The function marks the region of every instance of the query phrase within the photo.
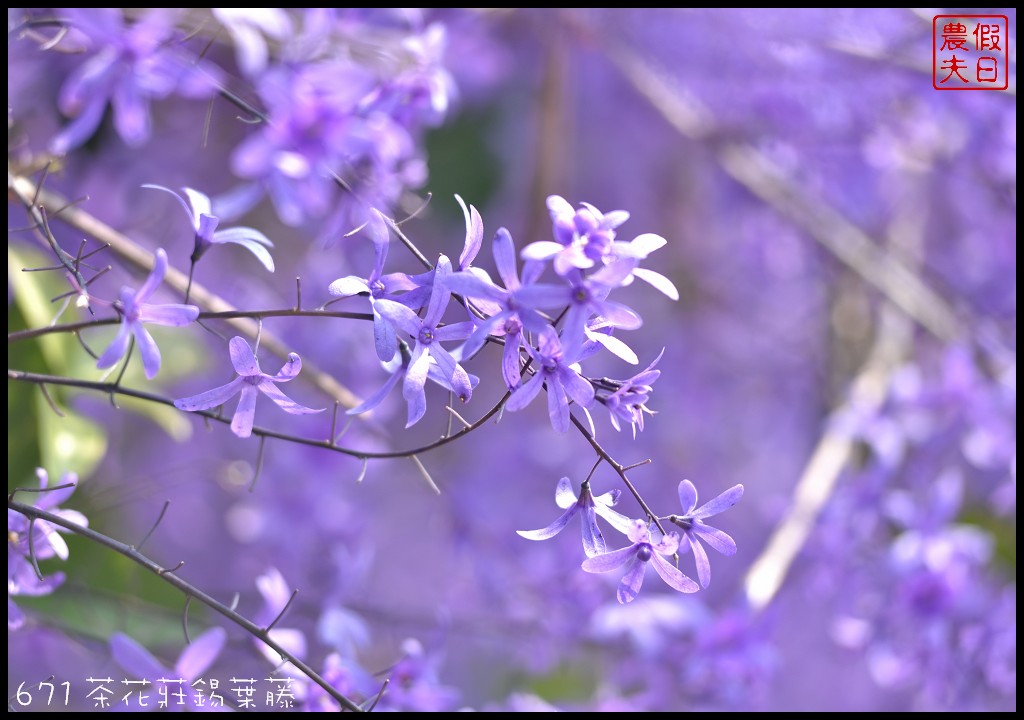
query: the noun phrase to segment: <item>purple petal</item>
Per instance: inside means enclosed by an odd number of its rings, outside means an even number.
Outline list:
[[[648,283],[657,290],[673,300],[678,301],[680,296],[678,290],[672,282],[665,276],[652,270],[644,268],[637,268],[633,270],[633,276]]]
[[[449,275],[445,280],[445,284],[453,292],[471,299],[486,299],[501,303],[505,301],[510,293],[472,272],[459,272]]]
[[[132,332],[141,355],[145,374],[148,379],[152,379],[159,371],[161,360],[161,355],[158,347],[150,334],[140,322],[131,323]]]
[[[693,593],[699,591],[699,586],[691,579],[682,573],[663,557],[657,553],[653,553],[651,561],[655,570],[668,585],[679,592],[688,593]]]
[[[133,639],[121,633],[115,633],[110,639],[110,649],[114,660],[125,672],[138,679],[149,679],[154,681],[158,678],[169,676],[169,671],[165,668],[143,647]]]
[[[555,501],[558,506],[564,509],[576,504],[578,499],[572,488],[571,480],[567,477],[562,477],[557,483],[555,495]]]
[[[105,369],[113,366],[123,357],[127,351],[130,337],[130,330],[128,321],[122,321],[118,329],[117,334],[111,343],[98,359],[96,366],[99,369]]]
[[[435,267],[433,288],[423,320],[423,324],[432,328],[437,326],[440,322],[449,302],[451,293],[446,284],[447,280],[451,274],[451,264],[446,256],[441,255]]]
[[[285,412],[296,415],[307,414],[312,414],[323,412],[325,408],[316,409],[307,407],[297,403],[282,392],[274,383],[271,379],[263,379],[256,387],[266,395]]]
[[[150,116],[148,104],[139,87],[129,78],[123,78],[111,98],[111,102],[114,112],[114,125],[118,133],[127,145],[137,147],[146,141],[150,134]]]
[[[255,408],[258,392],[256,386],[243,382],[241,386],[240,398],[230,426],[232,431],[240,438],[246,438],[251,436],[254,419]]]
[[[190,215],[193,219],[193,225],[198,230],[198,220],[202,215],[213,216],[212,205],[210,198],[206,195],[189,187],[183,187],[182,190],[186,197],[191,208]],[[150,186],[152,187],[159,188],[159,186]]]
[[[691,533],[686,533],[685,536],[693,552],[697,570],[698,578],[702,587],[707,588],[710,582],[711,575],[710,564],[707,554],[702,545],[695,539]]]
[[[472,386],[467,372],[457,363],[448,351],[437,345],[432,345],[430,353],[445,378],[450,384],[453,391],[462,402],[466,402],[472,397]]]
[[[302,362],[298,354],[293,352],[289,353],[287,361],[276,375],[269,377],[273,382],[287,382],[292,380],[301,372]]]
[[[522,287],[512,295],[515,302],[520,305],[531,308],[548,308],[559,307],[567,304],[571,301],[572,291],[568,286],[546,284],[535,284]]]
[[[168,265],[168,261],[166,253],[161,247],[156,252],[154,258],[154,265],[152,270],[146,280],[136,293],[134,297],[134,302],[138,305],[144,304],[162,282],[166,273]]]
[[[553,241],[538,241],[528,244],[521,252],[521,257],[525,260],[542,262],[556,256],[565,249],[565,246]]]
[[[74,120],[63,128],[60,133],[50,142],[50,149],[54,154],[62,155],[78,147],[87,141],[95,133],[101,122],[107,106],[107,97],[102,95],[89,99]]]
[[[291,590],[280,571],[272,567],[263,574],[257,577],[255,582],[258,590],[262,596],[265,604],[271,606],[275,615],[291,596]]]
[[[361,404],[347,411],[347,414],[352,415],[363,413],[373,409],[377,407],[391,391],[395,385],[402,376],[401,372],[396,371],[388,379],[383,386]]]
[[[574,503],[551,524],[543,529],[527,531],[516,531],[517,534],[527,539],[538,541],[545,540],[555,536],[563,530],[578,510],[578,506]]]
[[[354,276],[347,276],[334,281],[329,285],[328,290],[329,294],[336,297],[350,297],[362,292],[369,292],[370,288],[366,280],[362,278]]]
[[[624,604],[628,603],[635,599],[638,595],[642,585],[646,569],[647,563],[640,560],[638,555],[635,555],[631,563],[628,565],[617,589],[616,595],[619,602]]]
[[[588,407],[593,403],[595,396],[595,392],[591,383],[569,368],[560,368],[558,374],[558,378],[564,386],[566,394],[582,407]]]
[[[204,251],[208,244],[216,242],[216,229],[219,224],[219,218],[208,214],[202,214],[197,217],[196,235],[199,242],[200,252]]]
[[[393,295],[397,293],[418,290],[420,287],[412,277],[405,273],[389,273],[380,277],[380,281],[383,283],[385,293],[389,295]]]
[[[488,337],[492,334],[499,325],[507,319],[509,313],[500,313],[489,318],[478,325],[475,328],[468,338],[462,349],[462,357],[464,360],[474,356],[483,346],[486,342]]]
[[[551,195],[546,198],[546,206],[553,221],[560,217],[567,216],[571,217],[575,215],[575,211],[571,204],[561,196],[555,195]]]
[[[462,208],[466,223],[466,235],[464,243],[464,247],[459,259],[459,270],[465,270],[477,256],[481,247],[483,232],[483,225],[482,220],[476,208],[471,205],[468,208],[462,198],[456,193],[455,198]]]
[[[582,563],[581,567],[584,571],[592,573],[600,573],[612,571],[620,567],[632,558],[635,558],[637,550],[637,545],[631,545],[624,548],[589,558]]]
[[[715,515],[722,512],[736,504],[741,498],[745,489],[742,484],[737,484],[722,493],[695,511],[690,513],[690,517],[697,519],[701,519]]]
[[[600,497],[596,499],[595,512],[608,522],[614,529],[624,534],[628,534],[633,524],[633,520],[603,504]]]
[[[237,377],[233,380],[222,386],[188,397],[174,401],[175,408],[185,411],[195,411],[211,409],[223,404],[237,393],[244,381],[241,377]]]
[[[149,189],[155,189],[163,191],[173,196],[181,205],[187,214],[189,218],[190,223],[195,231],[199,230],[197,220],[197,216],[193,211],[192,207],[177,193],[171,189],[160,185],[152,184],[143,184],[141,187]],[[186,193],[189,192],[189,188],[185,188]],[[209,212],[208,207],[206,212]]]
[[[676,553],[679,547],[680,542],[678,533],[674,532],[670,532],[662,537],[657,543],[652,543],[652,548],[658,553],[665,555],[672,555]]]
[[[582,540],[585,554],[589,557],[607,553],[607,547],[605,541],[596,521],[596,516],[593,507],[588,507],[584,509],[581,526],[582,530]]]
[[[604,301],[596,303],[592,303],[604,320],[606,325],[623,329],[632,330],[641,327],[643,323],[639,315],[627,306],[611,301]]]
[[[567,432],[570,422],[570,413],[563,386],[557,375],[547,375],[548,414],[553,428],[560,432]]]
[[[423,348],[418,345],[413,352],[403,385],[403,396],[408,404],[407,428],[416,423],[424,414],[426,410],[426,401],[424,388],[430,366],[430,356]]]
[[[510,411],[516,411],[521,410],[527,406],[537,395],[542,387],[543,381],[542,374],[538,374],[530,378],[527,382],[512,393],[509,399],[506,403],[505,408]]]
[[[615,210],[604,214],[600,222],[602,228],[607,229],[614,229],[625,223],[629,219],[630,215],[627,211],[621,210]]]
[[[241,336],[235,336],[229,342],[229,352],[232,364],[236,372],[241,376],[251,376],[260,375],[261,373],[257,360],[249,344]]]
[[[506,288],[511,291],[518,289],[520,284],[516,268],[516,259],[514,243],[508,230],[502,226],[497,232],[492,243],[492,251],[499,274]]]
[[[698,500],[698,495],[697,490],[691,481],[687,480],[682,480],[678,487],[678,494],[681,505],[683,509],[683,515],[690,518]]]
[[[414,311],[404,305],[394,301],[385,299],[381,299],[374,302],[374,310],[395,326],[413,337],[417,335],[424,324]]]
[[[691,532],[695,534],[702,540],[720,553],[727,556],[735,555],[737,548],[735,541],[726,533],[718,529],[705,525],[699,521],[694,523]]]
[[[140,321],[144,323],[151,323],[165,326],[178,327],[185,326],[196,320],[200,313],[200,309],[195,305],[173,304],[155,305],[145,304],[138,307],[138,316]]]
[[[247,227],[234,227],[218,231],[213,234],[212,242],[217,244],[228,243],[236,244],[248,249],[269,272],[274,272],[275,266],[273,259],[265,245],[273,246],[271,241],[258,231]]]
[[[587,281],[610,288],[615,288],[620,287],[623,283],[633,272],[637,265],[637,261],[631,258],[617,260],[605,266],[591,275]]]
[[[502,366],[502,374],[508,388],[511,389],[519,385],[521,381],[521,360],[519,351],[522,335],[518,334],[512,336],[506,335],[503,349]]]
[[[639,359],[635,352],[627,345],[622,341],[614,336],[599,332],[586,333],[589,339],[596,342],[624,361],[635,365],[639,363]],[[638,385],[643,383],[636,381]]]
[[[226,633],[223,628],[215,627],[203,633],[192,641],[182,652],[175,666],[175,671],[177,675],[189,683],[200,677],[213,663],[221,651],[226,641]]]
[[[394,356],[397,351],[398,347],[397,337],[394,326],[376,311],[373,314],[373,325],[375,350],[378,357],[381,361],[386,362],[390,361]]]

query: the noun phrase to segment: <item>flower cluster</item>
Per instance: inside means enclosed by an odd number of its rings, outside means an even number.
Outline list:
[[[65,528],[43,520],[31,520],[15,510],[8,509],[8,630],[17,630],[25,623],[25,616],[15,603],[12,597],[48,595],[63,583],[65,574],[58,572],[44,577],[37,572],[38,562],[55,557],[66,561],[69,556],[68,546],[59,533],[66,532]],[[81,512],[57,507],[72,495],[78,483],[77,474],[63,473],[59,485],[50,490],[48,474],[42,467],[36,471],[40,491],[34,506],[83,527],[88,527],[88,520]]]

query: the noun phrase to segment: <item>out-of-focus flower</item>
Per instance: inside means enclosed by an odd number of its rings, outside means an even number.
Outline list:
[[[213,215],[210,198],[204,194],[184,186],[182,191],[187,199],[167,187],[153,184],[145,184],[141,187],[160,190],[170,194],[178,200],[188,216],[194,231],[194,248],[191,258],[192,263],[196,263],[213,244],[233,243],[245,247],[271,272],[275,270],[274,262],[266,247],[273,247],[273,243],[260,231],[249,227],[236,227],[217,230],[219,218]]]
[[[283,8],[213,8],[212,12],[216,18],[228,31],[234,44],[238,66],[246,75],[255,76],[266,68],[269,55],[267,37],[281,43],[293,34],[293,26],[290,18]]]
[[[670,515],[668,520],[682,529],[684,537],[694,554],[699,579],[702,586],[707,587],[710,582],[710,565],[706,552],[698,540],[702,540],[724,555],[731,556],[736,553],[737,547],[733,539],[727,534],[704,523],[704,519],[721,513],[736,504],[743,495],[744,487],[740,484],[733,486],[700,507],[696,508],[698,496],[695,486],[688,480],[682,480],[678,488],[679,499],[684,510],[684,515]]]
[[[148,651],[132,638],[122,633],[115,633],[110,640],[111,653],[116,663],[133,678],[149,681],[143,693],[152,700],[144,704],[140,698],[132,698],[130,694],[126,695],[118,709],[151,710],[158,706],[157,697],[166,697],[169,708],[203,712],[213,709],[224,709],[222,696],[219,701],[212,695],[205,695],[196,687],[203,674],[216,660],[226,641],[226,633],[222,628],[214,627],[201,634],[185,647],[172,669],[167,668]]]
[[[178,304],[152,305],[146,302],[156,290],[166,274],[168,263],[166,252],[161,248],[156,251],[154,267],[147,279],[137,291],[127,287],[122,288],[119,302],[114,302],[114,307],[121,316],[122,320],[116,337],[97,361],[97,369],[109,368],[119,361],[127,352],[130,340],[133,336],[141,354],[146,377],[152,379],[158,373],[161,362],[160,351],[152,337],[143,325],[149,323],[167,326],[180,327],[196,320],[200,312],[198,306]]]
[[[589,481],[585,480],[581,486],[580,495],[577,499],[568,476],[559,480],[556,490],[555,502],[566,511],[546,528],[530,531],[516,531],[520,536],[532,540],[545,540],[555,536],[562,531],[577,513],[582,513],[582,538],[584,550],[588,558],[607,552],[605,540],[595,519],[598,514],[621,532],[628,533],[632,525],[631,520],[611,508],[617,503],[620,494],[620,490],[613,490],[596,497],[592,495]]]
[[[455,689],[441,684],[436,671],[436,658],[427,652],[419,641],[407,638],[402,644],[402,656],[391,669],[389,675],[391,681],[377,708],[414,712],[440,712],[453,710],[459,698],[459,693]]]
[[[518,411],[530,404],[540,391],[543,385],[547,386],[549,416],[553,427],[560,432],[567,432],[570,422],[569,398],[585,409],[591,405],[595,396],[593,386],[581,376],[571,351],[568,355],[564,353],[562,343],[553,327],[547,325],[540,335],[537,349],[527,345],[528,351],[535,362],[536,374],[513,392],[505,406],[508,411]]]
[[[626,570],[617,589],[617,598],[620,603],[629,603],[638,596],[648,564],[653,564],[655,570],[669,586],[680,592],[687,593],[697,592],[699,588],[697,584],[678,570],[661,555],[674,555],[680,542],[677,533],[670,533],[657,542],[652,542],[650,531],[643,520],[634,520],[628,532],[629,539],[633,544],[625,548],[588,558],[582,564],[582,570],[593,573],[602,573],[611,571],[626,565]]]
[[[252,620],[262,627],[266,627],[276,619],[289,602],[292,592],[279,570],[272,567],[256,579],[257,588],[263,599],[263,604]],[[279,644],[287,651],[300,659],[305,659],[307,645],[305,634],[300,630],[276,625],[267,633],[271,639]],[[276,667],[282,663],[283,659],[277,652],[257,638],[253,638],[258,650]]]
[[[127,24],[120,9],[107,8],[65,9],[73,30],[83,34],[95,52],[68,77],[60,91],[59,104],[61,111],[74,119],[51,141],[51,152],[64,153],[81,145],[89,139],[100,125],[108,103],[112,106],[114,126],[127,145],[137,146],[148,140],[151,130],[148,100],[163,98],[175,91],[190,97],[208,97],[216,90],[218,70],[208,63],[188,58],[174,42],[176,10],[152,9],[134,23]]]
[[[8,509],[8,590],[9,630],[18,630],[24,623],[24,614],[13,601],[12,596],[36,596],[49,594],[64,582],[64,574],[59,572],[42,578],[38,576],[32,563],[32,557],[39,561],[55,557],[68,560],[68,547],[59,533],[66,532],[63,528],[50,522],[38,519],[34,521],[15,511]],[[88,519],[78,511],[57,507],[69,498],[74,491],[78,481],[77,474],[68,472],[61,476],[59,485],[72,485],[61,489],[35,493],[34,506],[82,527],[88,527]],[[42,468],[37,468],[36,473],[40,490],[45,490],[49,484],[48,473]],[[33,545],[29,547],[30,533]]]
[[[258,392],[264,393],[288,414],[310,414],[323,412],[324,408],[314,409],[296,403],[276,387],[276,383],[291,381],[298,375],[301,369],[301,358],[295,353],[290,353],[288,360],[276,375],[269,375],[261,371],[256,357],[249,345],[243,338],[236,336],[228,343],[232,364],[239,377],[224,385],[202,393],[175,401],[174,406],[181,410],[190,411],[206,410],[221,405],[235,395],[241,393],[238,405],[232,419],[231,428],[236,435],[243,438],[251,436]]]

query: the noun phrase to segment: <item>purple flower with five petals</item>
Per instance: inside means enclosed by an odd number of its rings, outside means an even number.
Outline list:
[[[261,371],[256,357],[249,345],[243,338],[236,336],[228,343],[232,364],[239,377],[224,385],[202,393],[175,401],[174,405],[179,409],[190,412],[209,409],[223,404],[233,396],[240,393],[240,399],[231,423],[231,429],[239,437],[245,438],[251,436],[258,392],[264,393],[288,414],[310,414],[323,412],[324,408],[314,409],[303,406],[293,401],[277,388],[275,383],[286,382],[295,378],[301,370],[301,359],[296,353],[290,353],[287,362],[276,375],[269,375]]]
[[[678,492],[680,501],[685,511],[683,516],[671,515],[666,519],[681,528],[689,546],[693,550],[699,579],[702,586],[706,588],[710,582],[710,565],[707,554],[698,540],[702,540],[724,555],[731,556],[738,550],[735,541],[725,532],[709,526],[704,523],[705,518],[721,513],[737,503],[743,495],[744,487],[740,484],[733,486],[699,508],[696,508],[698,496],[695,486],[688,480],[684,480],[679,483]]]
[[[327,290],[335,297],[349,297],[363,292],[369,295],[373,312],[373,326],[375,346],[378,358],[385,363],[393,358],[398,347],[394,326],[381,315],[376,306],[376,300],[390,298],[401,292],[415,290],[418,285],[405,273],[393,273],[385,275],[382,273],[389,246],[389,236],[387,226],[381,213],[374,208],[367,224],[374,245],[375,263],[370,275],[366,278],[351,276],[340,278],[331,283]]]
[[[416,342],[409,361],[403,385],[403,395],[409,404],[409,416],[407,427],[418,421],[426,411],[426,401],[424,388],[432,362],[436,364],[446,382],[464,403],[472,397],[472,383],[468,374],[448,350],[444,349],[440,342],[465,339],[473,331],[473,323],[468,321],[444,325],[440,324],[451,295],[446,280],[451,275],[451,262],[442,254],[437,262],[432,290],[425,315],[422,319],[410,308],[398,302],[386,299],[378,300],[375,305],[376,311],[397,328],[413,337]]]
[[[591,405],[595,396],[593,386],[580,375],[572,352],[566,353],[554,327],[546,326],[540,335],[538,349],[526,346],[535,364],[536,372],[529,380],[514,391],[504,407],[510,411],[517,411],[526,407],[537,395],[543,385],[547,385],[549,415],[553,428],[561,432],[567,431],[570,423],[569,398],[585,409]]]
[[[628,603],[635,599],[640,591],[647,565],[652,564],[655,570],[669,586],[678,591],[686,593],[698,592],[699,588],[697,584],[665,559],[663,555],[671,556],[678,550],[679,538],[676,533],[670,533],[656,543],[652,542],[650,532],[644,520],[634,520],[627,534],[633,544],[625,548],[589,558],[582,563],[582,569],[587,572],[598,573],[608,572],[626,565],[626,570],[617,589],[617,598],[620,603]]]
[[[576,497],[568,477],[562,477],[558,483],[555,496],[556,504],[566,511],[545,529],[527,531],[516,531],[519,535],[527,539],[539,541],[549,539],[560,533],[577,513],[582,513],[582,536],[584,551],[589,558],[607,552],[606,543],[595,518],[598,514],[621,532],[627,533],[632,525],[631,520],[611,508],[617,503],[620,493],[617,489],[596,497],[592,494],[589,481],[585,480],[581,486],[580,497]]]
[[[177,199],[187,214],[193,227],[195,244],[191,259],[194,265],[213,244],[233,243],[244,247],[252,253],[270,272],[274,272],[275,266],[267,247],[273,247],[273,243],[260,231],[249,227],[236,227],[217,230],[220,219],[212,214],[212,206],[209,196],[184,186],[182,190],[187,200],[169,188],[154,184],[143,184],[143,188],[156,189],[169,193]]]
[[[200,311],[197,306],[178,304],[152,305],[145,302],[150,298],[162,281],[167,271],[168,261],[164,249],[157,249],[153,270],[137,292],[127,287],[122,288],[119,301],[114,303],[114,307],[123,318],[117,336],[97,361],[97,368],[102,369],[111,367],[123,357],[128,350],[130,340],[133,336],[141,352],[146,377],[152,379],[159,371],[161,360],[159,348],[142,323],[148,323],[176,327],[184,326],[197,319]]]
[[[523,259],[542,260],[552,259],[555,273],[564,276],[576,269],[584,269],[592,267],[611,251],[615,235],[615,229],[630,217],[627,211],[614,211],[604,214],[588,203],[582,203],[579,209],[575,209],[562,197],[554,195],[547,197],[547,205],[553,224],[554,241],[537,241],[523,249]]]
[[[111,653],[115,661],[129,676],[152,683],[152,692],[147,684],[144,693],[146,697],[156,695],[169,698],[169,704],[180,709],[187,707],[194,711],[202,712],[211,709],[225,709],[221,698],[219,706],[212,696],[203,694],[200,688],[193,687],[202,676],[216,660],[226,642],[226,633],[222,628],[214,627],[194,639],[182,652],[172,670],[167,668],[139,643],[125,634],[117,633],[110,638]],[[140,698],[132,699],[130,691],[115,709],[154,709],[159,705],[155,702],[143,704]]]
[[[663,350],[652,363],[644,370],[625,381],[621,381],[617,389],[602,400],[609,412],[610,420],[616,431],[621,431],[621,420],[632,427],[634,438],[638,429],[644,431],[644,414],[655,414],[645,406],[652,392],[652,385],[660,377],[661,371],[654,368],[664,354]]]

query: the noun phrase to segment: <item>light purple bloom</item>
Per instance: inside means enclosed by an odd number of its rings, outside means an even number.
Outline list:
[[[193,686],[216,660],[226,642],[226,633],[222,628],[214,627],[201,634],[185,647],[172,669],[168,669],[148,651],[133,639],[123,633],[115,633],[110,640],[111,653],[115,661],[130,677],[151,681],[148,685],[125,695],[119,709],[126,707],[132,710],[146,711],[156,709],[160,700],[166,696],[168,709],[188,709],[201,712],[213,709],[223,709],[222,700],[216,705],[211,697],[203,694]],[[143,695],[149,697],[144,705],[141,699]],[[184,682],[166,682],[180,680]]]
[[[252,620],[263,628],[273,622],[287,605],[292,595],[292,590],[288,585],[280,571],[271,566],[264,574],[257,577],[256,582],[257,588],[263,599],[263,604]],[[269,637],[294,656],[300,659],[305,659],[307,647],[305,635],[300,629],[276,626],[268,632]],[[258,638],[253,638],[259,652],[276,667],[282,663],[283,659],[275,650]]]
[[[349,276],[333,281],[328,288],[329,293],[336,297],[349,297],[363,292],[369,295],[373,312],[373,326],[375,346],[378,358],[385,363],[393,358],[398,347],[397,336],[393,325],[381,315],[376,306],[376,300],[388,298],[402,302],[401,297],[394,297],[399,293],[417,289],[416,282],[404,273],[382,274],[389,247],[389,236],[387,226],[380,212],[375,209],[371,212],[367,225],[374,245],[375,264],[368,277]]]
[[[168,263],[165,251],[161,248],[156,251],[153,270],[138,291],[126,287],[122,288],[119,301],[114,303],[114,308],[121,314],[122,321],[116,337],[97,361],[97,368],[102,369],[112,367],[126,354],[130,340],[133,336],[141,354],[146,377],[152,379],[159,371],[161,360],[159,348],[142,323],[148,323],[176,327],[184,326],[198,318],[199,308],[193,305],[175,304],[153,305],[146,302],[156,290],[166,274]]]
[[[664,349],[652,363],[643,371],[624,381],[608,396],[602,400],[608,410],[611,423],[617,431],[621,431],[620,421],[627,423],[632,427],[634,438],[638,429],[644,431],[644,414],[655,414],[645,406],[650,397],[653,383],[659,378],[661,373],[655,367],[664,353]]]
[[[276,267],[267,247],[273,247],[273,243],[260,231],[249,227],[236,227],[217,230],[219,218],[213,215],[210,197],[186,186],[181,189],[187,200],[169,188],[153,184],[145,184],[141,187],[164,191],[174,196],[179,202],[187,214],[194,230],[194,248],[191,258],[192,263],[196,263],[213,244],[233,243],[245,247],[272,273]]]
[[[566,511],[551,524],[544,529],[529,531],[516,531],[519,535],[527,539],[540,541],[552,538],[562,531],[577,513],[582,513],[582,536],[584,551],[589,558],[607,552],[606,543],[595,518],[598,514],[621,532],[627,533],[632,525],[631,520],[612,509],[619,499],[620,491],[616,489],[596,497],[592,495],[589,481],[583,481],[579,498],[577,498],[568,477],[562,477],[558,483],[555,496],[556,504]]]
[[[35,520],[31,531],[33,547],[29,548],[30,520],[21,513],[8,509],[8,590],[9,630],[16,630],[24,624],[24,615],[13,601],[12,596],[37,596],[49,594],[64,582],[64,574],[60,572],[41,578],[37,575],[31,559],[34,554],[36,562],[57,557],[62,560],[68,560],[68,547],[59,533],[66,532],[63,528],[43,520]],[[69,498],[74,491],[78,481],[77,474],[65,473],[58,484],[74,483],[74,486],[49,492],[33,493],[35,497],[34,506],[80,526],[88,527],[88,519],[78,511],[58,508],[60,504]],[[40,489],[48,487],[49,483],[47,471],[38,467],[36,471]]]
[[[52,153],[65,153],[83,144],[94,134],[101,122],[108,103],[112,106],[114,126],[127,145],[137,146],[148,140],[151,130],[148,100],[163,98],[176,91],[189,97],[207,97],[215,91],[217,70],[208,63],[189,58],[174,44],[176,10],[154,9],[135,22],[127,25],[120,9],[111,8],[64,9],[76,32],[83,33],[95,52],[74,70],[61,88],[59,102],[61,111],[74,119],[51,142]]]
[[[544,261],[552,258],[555,272],[563,276],[575,269],[586,269],[592,267],[611,251],[615,235],[614,229],[630,218],[626,211],[614,211],[604,214],[588,203],[583,203],[577,211],[562,197],[553,194],[547,198],[547,205],[553,224],[554,241],[540,241],[532,243],[523,249],[523,259]]]
[[[634,520],[627,536],[633,544],[621,549],[589,558],[582,563],[582,569],[588,572],[597,573],[609,572],[625,565],[626,569],[617,590],[617,598],[620,603],[628,603],[635,599],[640,591],[647,565],[652,564],[655,570],[669,586],[678,591],[686,593],[698,592],[699,588],[697,584],[682,573],[662,556],[676,554],[680,540],[675,532],[669,534],[656,543],[653,542],[647,524],[642,520]]]
[[[253,426],[256,401],[259,392],[264,393],[288,414],[309,414],[323,412],[324,408],[314,409],[303,406],[293,401],[276,387],[276,383],[291,381],[298,375],[301,369],[301,358],[295,353],[290,353],[287,362],[276,375],[269,375],[261,371],[257,359],[249,345],[243,338],[236,336],[228,343],[232,364],[239,377],[224,385],[194,396],[177,400],[173,403],[179,410],[190,411],[207,410],[221,405],[235,395],[241,393],[238,405],[231,422],[231,429],[238,436],[243,438],[251,436]]]
[[[432,362],[437,365],[444,379],[463,403],[472,397],[472,384],[469,376],[449,351],[440,346],[440,342],[465,339],[472,331],[474,325],[468,321],[442,326],[440,324],[451,295],[445,280],[451,273],[451,263],[443,254],[437,262],[433,287],[425,315],[422,319],[411,309],[395,301],[384,299],[376,301],[375,309],[396,327],[414,338],[416,342],[409,361],[403,385],[403,395],[409,404],[408,427],[418,421],[425,413],[426,403],[424,388]]]
[[[684,538],[693,552],[701,585],[706,588],[710,582],[710,565],[707,554],[698,540],[702,540],[724,555],[731,556],[737,552],[736,543],[728,534],[704,523],[704,519],[719,514],[736,504],[743,495],[744,487],[740,484],[733,486],[700,507],[696,508],[698,496],[695,486],[688,480],[682,480],[678,488],[679,499],[684,510],[683,516],[669,515],[668,520],[682,529]]]
[[[505,406],[508,411],[518,411],[530,404],[540,391],[543,385],[547,386],[549,416],[553,427],[560,432],[567,432],[570,422],[569,398],[582,407],[589,407],[593,402],[595,393],[592,385],[580,375],[571,352],[564,354],[562,343],[553,327],[547,325],[539,336],[538,350],[528,345],[527,349],[534,361],[535,375],[513,392]]]

